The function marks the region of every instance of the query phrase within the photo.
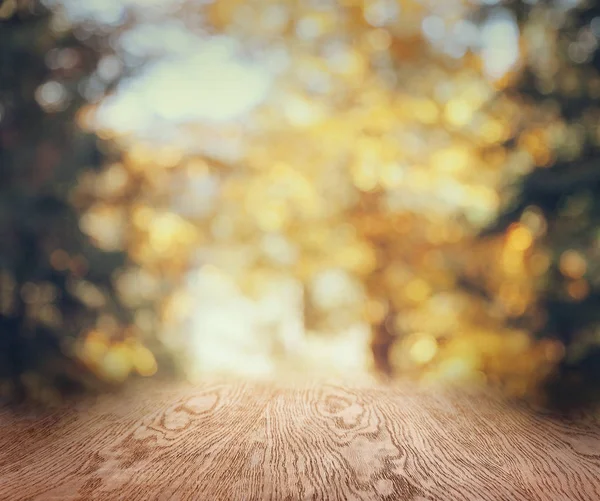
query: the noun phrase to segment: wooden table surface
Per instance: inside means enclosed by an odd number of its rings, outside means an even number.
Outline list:
[[[502,402],[499,398],[476,393],[426,392],[414,388],[325,384],[300,387],[221,383],[194,385],[148,382],[132,386],[124,392],[37,415],[0,409],[0,500],[26,500],[205,500],[389,500],[600,501],[600,419],[589,414],[567,421]]]

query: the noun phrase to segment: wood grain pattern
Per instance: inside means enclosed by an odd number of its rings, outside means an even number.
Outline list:
[[[199,386],[147,383],[131,387],[126,393],[74,405],[44,415],[18,414],[6,409],[0,410],[0,499],[8,501],[27,500],[209,500],[291,500],[379,500],[600,501],[600,418],[588,415],[568,421],[510,405],[490,395],[422,391],[406,387],[320,385],[295,387],[217,383]]]

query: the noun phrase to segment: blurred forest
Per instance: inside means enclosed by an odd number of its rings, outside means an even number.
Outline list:
[[[52,403],[69,389],[119,384],[131,375],[152,376],[160,370],[193,378],[215,373],[267,377],[289,374],[371,374],[432,384],[490,385],[512,395],[566,406],[594,401],[600,378],[600,235],[599,78],[600,7],[586,1],[362,0],[288,2],[264,0],[98,2],[6,0],[0,6],[0,368],[3,393]]]

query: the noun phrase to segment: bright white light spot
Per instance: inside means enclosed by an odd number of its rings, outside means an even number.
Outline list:
[[[270,260],[278,264],[287,265],[292,265],[298,260],[298,249],[287,239],[283,235],[275,233],[268,233],[263,237],[262,246],[264,252]]]
[[[114,55],[109,55],[111,56],[106,56],[101,59],[98,65],[98,69],[97,70],[98,74],[104,81],[109,82],[117,78],[122,70],[122,64],[120,60]]]
[[[143,23],[136,26],[122,34],[119,39],[118,44],[126,53],[143,57],[149,55],[153,56],[167,54],[172,56],[176,54],[191,54],[197,51],[200,44],[206,43],[199,35],[188,30],[181,20],[173,19],[171,20],[165,20],[159,23],[154,22],[150,23]]]
[[[228,122],[248,112],[264,99],[271,85],[271,74],[259,65],[241,61],[235,57],[234,51],[235,45],[227,39],[218,38],[204,43],[195,53],[157,63],[146,74],[130,84],[128,88],[123,89],[120,96],[107,102],[102,108],[98,117],[101,125],[113,126],[118,130],[131,130],[132,125],[155,123],[157,118],[175,123],[192,122]]]
[[[146,13],[152,12],[156,13],[168,11],[178,7],[182,2],[182,0],[88,0],[84,1],[78,0],[43,0],[44,4],[52,8],[63,6],[65,7],[69,18],[75,21],[85,21],[90,20],[102,24],[109,25],[113,25],[117,24],[124,19],[123,15],[128,8],[137,8],[139,12]]]
[[[39,87],[36,92],[36,100],[43,108],[49,111],[61,108],[65,103],[67,96],[67,92],[63,85],[56,81],[49,81]]]
[[[480,34],[479,30],[475,24],[469,21],[465,20],[460,20],[453,26],[453,34],[456,38],[457,41],[466,46],[472,47],[478,45],[480,38]]]
[[[313,377],[342,375],[346,377],[367,378],[370,354],[367,348],[370,334],[369,326],[359,324],[341,332],[332,332],[325,336],[308,336],[303,324],[303,288],[299,282],[285,278],[275,279],[255,301],[244,297],[227,275],[210,266],[206,267],[191,273],[188,280],[189,292],[197,303],[190,318],[184,336],[191,357],[188,375],[192,378],[203,378],[207,374],[229,375],[263,379],[294,377],[301,376],[304,381],[307,375]]]
[[[497,79],[501,77],[515,65],[519,57],[519,30],[516,22],[513,16],[507,10],[502,10],[490,18],[483,27],[482,32],[482,49],[485,71],[490,78]]]
[[[439,40],[443,38],[445,34],[445,24],[444,20],[440,17],[436,16],[428,16],[423,20],[422,25],[423,33],[431,40]]]
[[[289,19],[288,7],[282,5],[269,5],[263,12],[261,18],[261,24],[264,29],[275,32],[282,30],[285,26]]]
[[[97,121],[100,128],[109,128],[113,127],[116,129],[127,132],[140,131],[147,125],[146,120],[147,118],[144,113],[138,96],[134,94],[128,99],[122,99],[120,95],[107,98],[102,104],[97,114]]]
[[[289,54],[287,50],[284,46],[273,46],[266,52],[265,59],[265,64],[269,71],[274,75],[282,73],[289,67],[290,63],[290,58]]]
[[[295,96],[286,96],[282,103],[284,112],[289,121],[294,125],[301,126],[308,126],[317,122],[323,118],[324,112],[318,104],[301,97]]]
[[[199,55],[185,62],[184,72],[180,62],[168,63],[154,72],[149,78],[149,87],[146,94],[148,104],[154,103],[157,113],[168,120],[184,120],[205,119],[215,121],[227,121],[249,110],[261,100],[267,90],[268,82],[257,68],[230,60],[220,59],[218,55]]]
[[[377,27],[381,27],[390,22],[394,21],[398,15],[398,2],[387,0],[377,0],[369,3],[366,8],[364,14],[365,20],[372,26]]]
[[[296,32],[299,37],[303,39],[307,40],[315,38],[319,36],[321,31],[320,27],[316,19],[311,18],[307,17],[299,20],[296,25]]]
[[[178,213],[190,217],[200,217],[207,216],[213,208],[215,200],[219,192],[219,184],[217,176],[202,175],[190,176],[185,179],[185,188],[176,192],[173,197],[172,204]]]
[[[464,56],[466,49],[465,45],[451,41],[445,45],[444,52],[450,56],[458,59]]]
[[[360,293],[357,289],[357,285],[345,270],[337,269],[329,269],[317,275],[312,284],[311,290],[315,303],[320,307],[326,310],[341,306],[350,303],[358,297]]]
[[[44,0],[44,4],[50,7],[64,6],[66,9],[70,18],[75,21],[92,20],[99,23],[108,25],[115,24],[121,19],[125,11],[126,7],[122,1],[114,0],[87,0],[85,3],[77,0]]]

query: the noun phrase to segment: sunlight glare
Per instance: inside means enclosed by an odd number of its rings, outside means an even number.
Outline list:
[[[126,88],[117,96],[102,106],[98,118],[101,126],[112,126],[117,129],[128,128],[127,132],[132,132],[131,128],[147,126],[160,120],[174,123],[197,122],[221,123],[233,120],[248,112],[262,101],[266,96],[271,84],[270,73],[258,65],[242,61],[235,57],[235,45],[226,37],[216,37],[203,43],[202,47],[193,54],[165,60],[156,64],[144,75]]]
[[[488,76],[493,79],[499,79],[516,64],[519,58],[519,29],[513,16],[503,9],[491,17],[485,24],[482,31],[483,57],[485,70]]]

